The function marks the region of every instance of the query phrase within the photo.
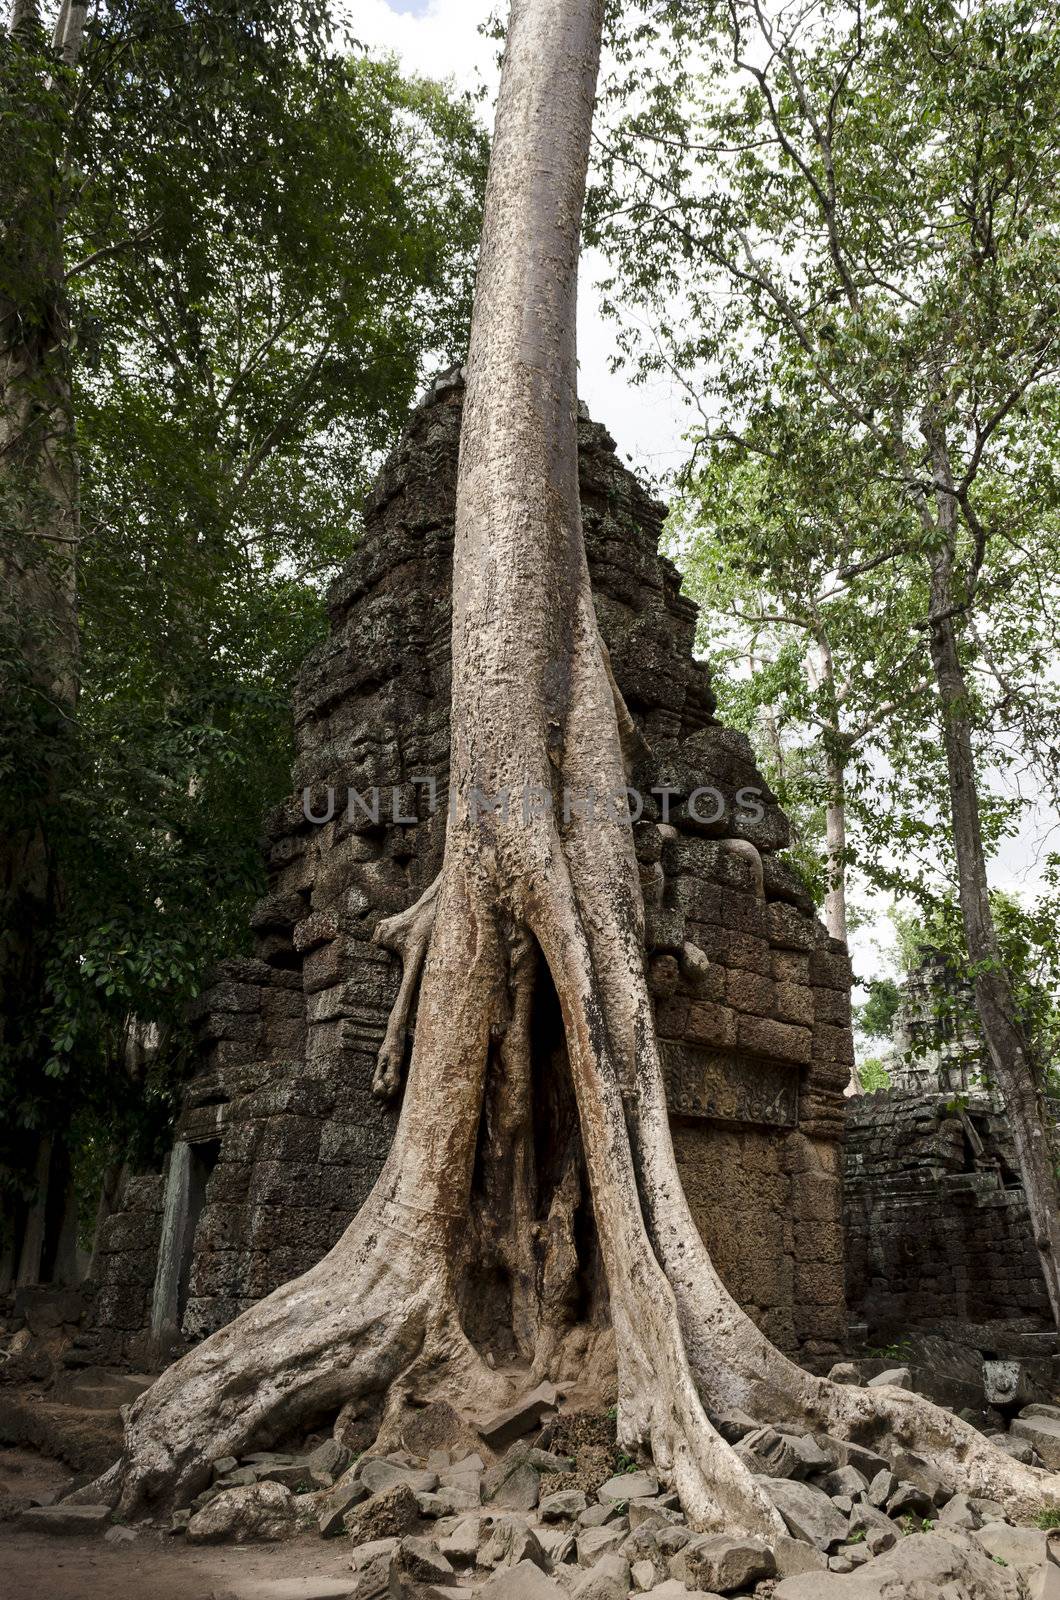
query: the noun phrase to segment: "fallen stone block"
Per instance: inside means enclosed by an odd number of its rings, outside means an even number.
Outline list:
[[[621,1555],[612,1552],[603,1556],[586,1576],[576,1584],[572,1592],[574,1600],[626,1600],[630,1592],[631,1577],[629,1564]]]
[[[849,1574],[829,1573],[807,1574],[785,1579],[775,1588],[773,1600],[908,1600],[911,1595],[918,1600],[1019,1600],[1021,1588],[1017,1574],[994,1563],[985,1553],[971,1547],[963,1548],[936,1534],[919,1534],[900,1539],[894,1548]]]
[[[614,1476],[601,1485],[597,1492],[599,1501],[627,1502],[637,1499],[657,1496],[659,1491],[658,1479],[651,1473],[643,1471],[635,1471]]]
[[[191,1518],[186,1535],[189,1543],[197,1544],[271,1542],[293,1538],[299,1529],[293,1494],[280,1484],[267,1482],[225,1490],[217,1495]]]
[[[104,1542],[118,1546],[134,1543],[140,1538],[140,1530],[134,1527],[115,1525],[107,1530],[103,1536]]]
[[[898,1487],[887,1503],[886,1510],[888,1515],[893,1518],[909,1515],[923,1518],[932,1517],[935,1511],[935,1497],[925,1489],[913,1484],[900,1481]]]
[[[355,1545],[390,1537],[400,1537],[415,1530],[419,1521],[419,1508],[413,1491],[407,1483],[402,1482],[364,1501],[344,1516],[344,1528]]]
[[[548,1560],[535,1532],[524,1517],[514,1514],[507,1514],[498,1518],[491,1526],[488,1539],[480,1546],[478,1559],[481,1565],[488,1567],[517,1567],[527,1561],[542,1569],[547,1568]]]
[[[1046,1532],[1032,1527],[1015,1527],[1001,1520],[984,1523],[971,1537],[991,1558],[1004,1561],[1007,1566],[1023,1570],[1045,1565],[1049,1558],[1049,1542]]]
[[[30,1507],[23,1511],[19,1518],[19,1526],[26,1531],[64,1536],[89,1536],[101,1533],[111,1526],[111,1508],[105,1505],[71,1505],[61,1503],[46,1507]]]
[[[605,1555],[615,1553],[624,1542],[629,1530],[626,1518],[620,1518],[615,1521],[600,1526],[583,1529],[578,1535],[576,1541],[577,1561],[579,1566],[586,1568],[591,1567]]]
[[[810,1433],[797,1434],[785,1433],[783,1435],[794,1455],[794,1464],[789,1474],[773,1473],[772,1476],[791,1476],[802,1479],[832,1470],[834,1464],[831,1455],[822,1448]]]
[[[345,1517],[355,1506],[368,1498],[368,1491],[354,1469],[350,1469],[331,1489],[324,1500],[319,1515],[319,1528],[322,1536],[328,1538],[338,1535],[343,1529]]]
[[[543,1522],[556,1522],[566,1520],[575,1520],[587,1507],[587,1500],[584,1491],[577,1489],[555,1491],[543,1497],[539,1503],[538,1509]]]
[[[434,1583],[447,1583],[455,1577],[453,1565],[440,1550],[433,1540],[420,1536],[409,1535],[401,1540],[396,1555],[396,1561],[401,1571],[418,1581]]]
[[[1028,1441],[1050,1471],[1060,1470],[1060,1412],[1055,1416],[1044,1414],[1047,1410],[1054,1409],[1034,1405],[1012,1421],[1010,1435]]]
[[[826,1561],[824,1554],[808,1543],[788,1535],[781,1535],[771,1541],[778,1577],[786,1577],[808,1572],[821,1571],[825,1569]]]
[[[542,1572],[537,1565],[530,1561],[522,1561],[515,1566],[500,1572],[496,1572],[478,1593],[477,1600],[566,1600],[566,1592]]]
[[[569,1528],[556,1524],[552,1524],[536,1529],[537,1537],[552,1567],[557,1567],[575,1559],[575,1535]]]
[[[519,1402],[480,1424],[478,1430],[484,1440],[492,1449],[501,1450],[537,1426],[546,1415],[556,1409],[559,1396],[555,1386],[546,1382],[522,1398]]]
[[[430,1493],[438,1488],[438,1474],[400,1465],[384,1458],[370,1458],[357,1463],[357,1473],[369,1492],[374,1495],[404,1482],[414,1493]]]
[[[823,1551],[846,1537],[848,1529],[847,1521],[824,1492],[808,1484],[794,1480],[765,1478],[761,1480],[761,1485],[779,1512],[791,1534]]]
[[[489,1503],[496,1508],[515,1512],[528,1513],[538,1505],[542,1477],[528,1461],[524,1461],[505,1476],[489,1497]]]
[[[786,1478],[793,1475],[797,1460],[795,1448],[791,1440],[771,1427],[762,1427],[748,1434],[735,1446],[735,1453],[753,1475],[780,1478]],[[831,1462],[828,1458],[826,1465],[831,1467]]]
[[[773,1552],[762,1539],[729,1536],[724,1533],[695,1537],[670,1561],[671,1576],[684,1582],[689,1588],[724,1594],[752,1586],[761,1579],[772,1577],[777,1569]]]
[[[352,1600],[357,1593],[356,1583],[349,1578],[294,1577],[278,1579],[226,1579],[224,1593],[233,1600]]]
[[[893,1387],[911,1391],[913,1386],[911,1373],[908,1367],[903,1366],[884,1371],[869,1379],[865,1387]]]
[[[461,1519],[453,1529],[439,1538],[439,1549],[451,1561],[460,1565],[476,1562],[484,1526],[479,1516],[470,1516]]]
[[[965,1494],[956,1494],[947,1503],[938,1514],[938,1524],[949,1526],[965,1531],[974,1531],[982,1525],[982,1518]]]

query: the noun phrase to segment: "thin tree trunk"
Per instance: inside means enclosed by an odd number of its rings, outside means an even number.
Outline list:
[[[464,1287],[476,1284],[476,1182],[495,1195],[490,1163],[506,1160],[495,1129],[516,1146],[509,1168],[520,1186],[507,1215],[511,1318],[531,1376],[593,1373],[609,1355],[617,1373],[619,1442],[648,1453],[679,1494],[691,1524],[783,1536],[784,1526],[766,1494],[707,1419],[735,1409],[930,1451],[952,1484],[1038,1509],[1050,1482],[997,1450],[967,1425],[903,1391],[847,1389],[804,1374],[770,1345],[725,1291],[692,1220],[677,1172],[643,955],[644,913],[631,829],[620,819],[562,807],[562,792],[625,795],[622,729],[626,724],[596,625],[581,526],[577,476],[575,304],[579,239],[604,0],[517,0],[512,9],[497,115],[468,366],[454,540],[451,771],[455,793],[438,887],[376,931],[422,978],[413,1048],[395,1143],[367,1204],[326,1259],[181,1358],[129,1411],[123,1457],[91,1492],[119,1499],[126,1514],[190,1499],[209,1477],[209,1462],[334,1417],[370,1419],[382,1446],[397,1444],[408,1398],[446,1397],[473,1414],[512,1393],[467,1336],[461,1318]],[[544,960],[562,1014],[564,1086],[573,1102],[608,1297],[609,1329],[573,1323],[578,1172],[565,1157],[551,1192],[521,1142],[551,1112],[534,1099],[527,1009]],[[385,1093],[401,1064],[396,1032],[385,1042],[378,1087]],[[399,999],[398,1028],[408,1021],[408,992]]]
[[[1060,1224],[1055,1163],[1042,1102],[1040,1072],[1020,1021],[1012,982],[1001,957],[990,902],[971,729],[968,686],[958,650],[954,619],[954,558],[956,503],[952,493],[938,492],[941,541],[932,561],[930,649],[937,685],[947,765],[950,806],[958,875],[959,900],[967,950],[973,967],[976,1007],[996,1079],[1009,1119],[1035,1243],[1054,1320],[1060,1330]],[[946,451],[936,447],[934,467],[937,484],[951,483]]]
[[[824,903],[824,923],[830,935],[846,943],[848,934],[846,891],[846,852],[847,844],[846,821],[845,774],[844,764],[830,754],[826,754],[826,779],[828,787],[825,834],[828,887]]]

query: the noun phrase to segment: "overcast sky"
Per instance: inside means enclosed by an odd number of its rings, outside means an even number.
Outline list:
[[[691,416],[669,379],[634,388],[626,376],[610,374],[608,363],[614,344],[614,327],[602,318],[593,281],[601,275],[599,261],[588,251],[582,263],[579,324],[580,393],[596,420],[605,424],[614,436],[622,456],[658,479],[681,464],[684,454],[681,437],[691,424]],[[346,0],[352,32],[365,46],[393,51],[407,69],[437,78],[449,78],[461,88],[475,89],[485,82],[491,92],[482,113],[490,123],[497,81],[497,44],[478,33],[480,23],[490,14],[490,0]]]

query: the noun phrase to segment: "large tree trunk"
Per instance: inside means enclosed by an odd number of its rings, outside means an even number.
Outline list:
[[[955,1486],[1037,1507],[1050,1481],[999,1452],[967,1425],[904,1392],[842,1388],[803,1373],[772,1347],[725,1292],[692,1220],[676,1169],[642,950],[643,909],[630,827],[562,804],[561,791],[625,794],[622,730],[628,728],[596,626],[580,522],[576,442],[575,299],[579,237],[604,0],[515,0],[499,99],[468,369],[459,479],[453,578],[452,808],[439,883],[376,936],[404,951],[407,975],[381,1062],[379,1089],[394,1086],[413,985],[423,969],[415,1036],[396,1141],[368,1203],[322,1263],[204,1342],[163,1375],[129,1413],[123,1457],[95,1492],[119,1495],[125,1514],[187,1500],[208,1480],[210,1459],[336,1416],[370,1418],[381,1442],[398,1440],[406,1400],[447,1396],[473,1414],[512,1393],[470,1340],[460,1309],[482,1300],[482,1253],[504,1266],[508,1311],[526,1377],[617,1371],[619,1441],[650,1454],[697,1527],[742,1527],[771,1537],[785,1530],[769,1500],[708,1419],[735,1409],[931,1451]],[[529,1057],[533,1003],[558,1003],[562,1036],[545,1078]],[[585,1302],[585,1212],[573,1226],[584,1172],[609,1309]],[[534,1117],[552,1132],[568,1101],[577,1111],[565,1157],[539,1163]],[[509,794],[508,815],[487,806]]]
[[[973,967],[976,1007],[996,1079],[1008,1115],[1036,1247],[1054,1320],[1060,1330],[1060,1222],[1055,1163],[1042,1100],[1041,1075],[1020,1020],[1012,982],[1001,956],[991,909],[972,740],[968,688],[957,645],[954,617],[956,599],[953,570],[956,504],[952,493],[938,492],[941,540],[932,562],[930,647],[937,686],[947,764],[949,796],[958,874],[959,899],[968,954]],[[934,466],[937,483],[950,483],[946,452],[936,449]]]

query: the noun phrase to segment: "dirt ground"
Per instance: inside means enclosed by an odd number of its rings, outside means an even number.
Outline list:
[[[0,1600],[336,1600],[354,1588],[349,1549],[340,1541],[324,1542],[312,1535],[285,1544],[210,1548],[186,1546],[184,1540],[145,1530],[127,1544],[111,1546],[100,1537],[89,1540],[27,1534],[11,1521],[0,1523]],[[16,1499],[47,1494],[69,1479],[69,1468],[26,1450],[0,1449],[0,1483]]]

